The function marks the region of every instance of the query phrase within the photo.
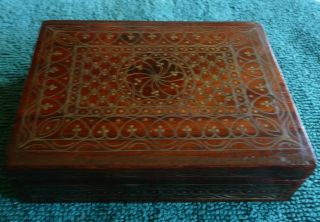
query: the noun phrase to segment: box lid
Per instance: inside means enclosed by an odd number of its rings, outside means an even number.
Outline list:
[[[282,168],[289,167],[302,168],[311,172],[315,164],[315,158],[290,96],[261,26],[255,23],[231,22],[128,22],[94,21],[48,21],[43,23],[32,65],[26,84],[13,135],[8,151],[8,168],[12,170],[35,169],[140,170],[201,169]],[[285,170],[287,176],[295,171]]]

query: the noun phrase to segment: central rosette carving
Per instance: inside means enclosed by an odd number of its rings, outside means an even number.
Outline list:
[[[187,87],[189,79],[187,73],[191,71],[186,71],[186,65],[172,58],[154,57],[147,57],[141,59],[141,58],[134,60],[129,66],[127,71],[126,80],[135,95],[144,98],[149,98],[166,99],[170,98],[175,97],[181,94]]]

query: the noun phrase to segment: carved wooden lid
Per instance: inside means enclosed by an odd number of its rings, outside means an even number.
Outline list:
[[[31,70],[28,77],[12,140],[9,149],[9,168],[30,167],[105,169],[121,168],[126,169],[138,168],[229,167],[302,165],[307,166],[314,166],[314,157],[292,101],[268,44],[261,26],[255,23],[207,23],[171,22],[110,22],[48,21],[43,24]]]

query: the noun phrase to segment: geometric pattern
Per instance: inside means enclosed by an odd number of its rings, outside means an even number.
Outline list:
[[[266,50],[255,27],[227,26],[202,26],[189,28],[183,25],[178,27],[141,25],[128,27],[89,25],[61,25],[46,25],[41,32],[45,39],[38,47],[38,55],[35,59],[31,73],[26,102],[23,105],[22,122],[19,133],[18,147],[20,151],[79,151],[119,152],[131,150],[136,151],[151,151],[208,150],[212,151],[240,149],[300,149],[302,141],[287,103]]]

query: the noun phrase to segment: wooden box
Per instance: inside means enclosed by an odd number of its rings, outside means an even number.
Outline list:
[[[43,24],[29,75],[25,87],[12,138],[8,148],[7,170],[17,192],[23,200],[32,201],[234,201],[264,201],[287,200],[315,168],[315,157],[262,28],[259,24],[242,22],[133,22],[89,21],[47,21]]]

